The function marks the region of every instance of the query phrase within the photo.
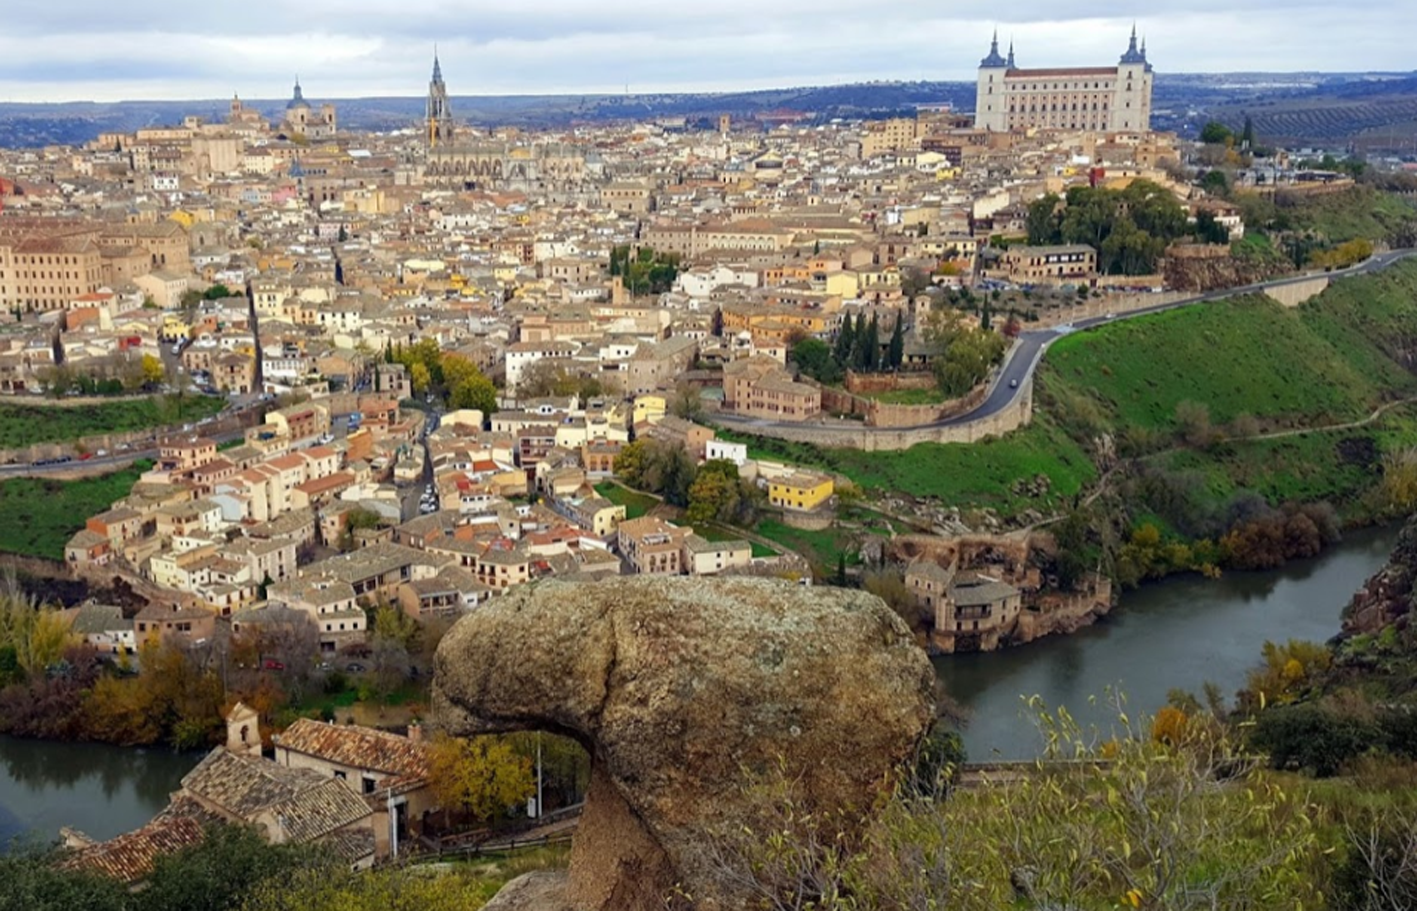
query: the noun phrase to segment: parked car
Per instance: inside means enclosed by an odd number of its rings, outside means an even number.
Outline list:
[[[281,671],[285,670],[285,665],[281,662],[274,659],[265,659],[262,666],[265,670],[277,671]]]
[[[349,673],[363,673],[366,669],[364,665],[357,663],[351,663],[346,666],[346,671]]]

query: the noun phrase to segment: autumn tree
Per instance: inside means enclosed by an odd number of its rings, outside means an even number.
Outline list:
[[[160,358],[151,354],[143,354],[140,363],[142,384],[149,388],[156,387],[162,383],[166,375],[166,370]]]
[[[733,462],[725,460],[711,460],[700,466],[695,478],[688,491],[688,506],[684,517],[692,524],[713,522],[749,524],[751,517],[744,515],[746,504],[749,508],[745,511],[751,512],[751,498],[744,490],[745,482],[739,476],[737,467]]]
[[[475,376],[465,378],[449,389],[448,406],[453,409],[475,409],[486,415],[494,413],[498,408],[495,385],[489,379],[479,373]]]
[[[431,386],[432,380],[431,373],[427,365],[421,362],[415,362],[409,370],[410,384],[414,393],[421,396],[427,393]]]
[[[519,756],[505,738],[490,736],[462,738],[439,735],[432,742],[428,755],[430,785],[437,800],[446,808],[469,814],[479,820],[490,820],[525,802],[534,792],[532,762],[524,756]]]

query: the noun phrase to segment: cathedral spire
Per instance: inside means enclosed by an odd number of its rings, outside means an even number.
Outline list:
[[[980,68],[1002,68],[1007,65],[1006,61],[999,53],[997,28],[994,29],[989,55],[981,61]]]
[[[1130,64],[1145,64],[1145,58],[1144,51],[1138,49],[1138,39],[1136,25],[1133,22],[1128,49],[1124,55],[1120,58],[1120,63],[1125,65]]]
[[[438,83],[442,82],[442,74],[436,44],[435,42],[432,78],[433,83]]]
[[[1015,58],[1013,41],[1010,37],[1009,47],[1006,60],[1006,64],[1009,69],[1016,69]]]

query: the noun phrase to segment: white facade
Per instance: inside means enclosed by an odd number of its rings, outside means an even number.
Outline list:
[[[978,71],[975,116],[976,127],[998,133],[1030,129],[1087,130],[1102,132],[1143,131],[1150,129],[1153,77],[1151,65],[1146,61],[1144,41],[1139,49],[1134,28],[1128,50],[1115,67],[1022,69],[1015,65],[1012,46],[1006,59],[999,54],[996,35],[989,55],[982,60]]]
[[[741,468],[748,461],[746,444],[729,442],[722,440],[715,439],[707,441],[705,449],[705,459],[710,461],[715,460],[725,460],[733,462],[737,467]]]

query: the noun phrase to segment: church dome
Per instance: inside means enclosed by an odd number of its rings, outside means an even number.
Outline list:
[[[293,96],[286,106],[286,110],[304,109],[308,109],[312,106],[303,98],[302,90],[297,78],[294,88]]]

